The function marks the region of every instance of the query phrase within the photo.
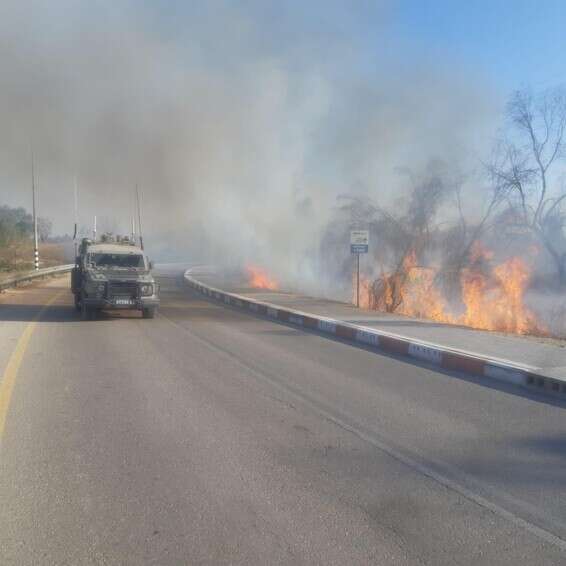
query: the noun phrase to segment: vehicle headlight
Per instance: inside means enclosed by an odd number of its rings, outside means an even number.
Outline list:
[[[141,295],[144,296],[149,296],[153,295],[153,284],[149,284],[145,283],[147,284],[142,284],[140,287]]]

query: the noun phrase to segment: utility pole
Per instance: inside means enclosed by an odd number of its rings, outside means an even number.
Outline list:
[[[33,213],[34,235],[34,267],[37,272],[39,269],[39,259],[38,236],[38,222],[36,206],[36,188],[35,184],[34,161],[34,157],[32,149],[31,156],[32,182],[32,193]]]

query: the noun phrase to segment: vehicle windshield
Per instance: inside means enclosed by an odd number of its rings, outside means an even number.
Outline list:
[[[144,255],[138,254],[123,254],[101,253],[94,253],[89,255],[89,264],[96,268],[141,269],[145,269]]]

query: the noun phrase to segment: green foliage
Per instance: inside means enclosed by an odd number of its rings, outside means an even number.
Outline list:
[[[0,246],[7,246],[30,237],[33,235],[33,220],[32,215],[27,212],[24,208],[13,208],[4,205],[0,207]]]

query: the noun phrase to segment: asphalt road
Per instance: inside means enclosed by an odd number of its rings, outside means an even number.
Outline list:
[[[136,314],[105,315],[96,321],[79,321],[63,279],[0,296],[0,406],[7,410],[0,455],[0,565],[159,564],[398,564],[433,565],[566,564],[566,407],[509,387],[493,388],[480,381],[444,373],[227,309],[204,300],[187,289],[178,272],[161,275],[163,307],[155,320],[143,320]],[[49,300],[54,300],[31,329],[30,324]]]

